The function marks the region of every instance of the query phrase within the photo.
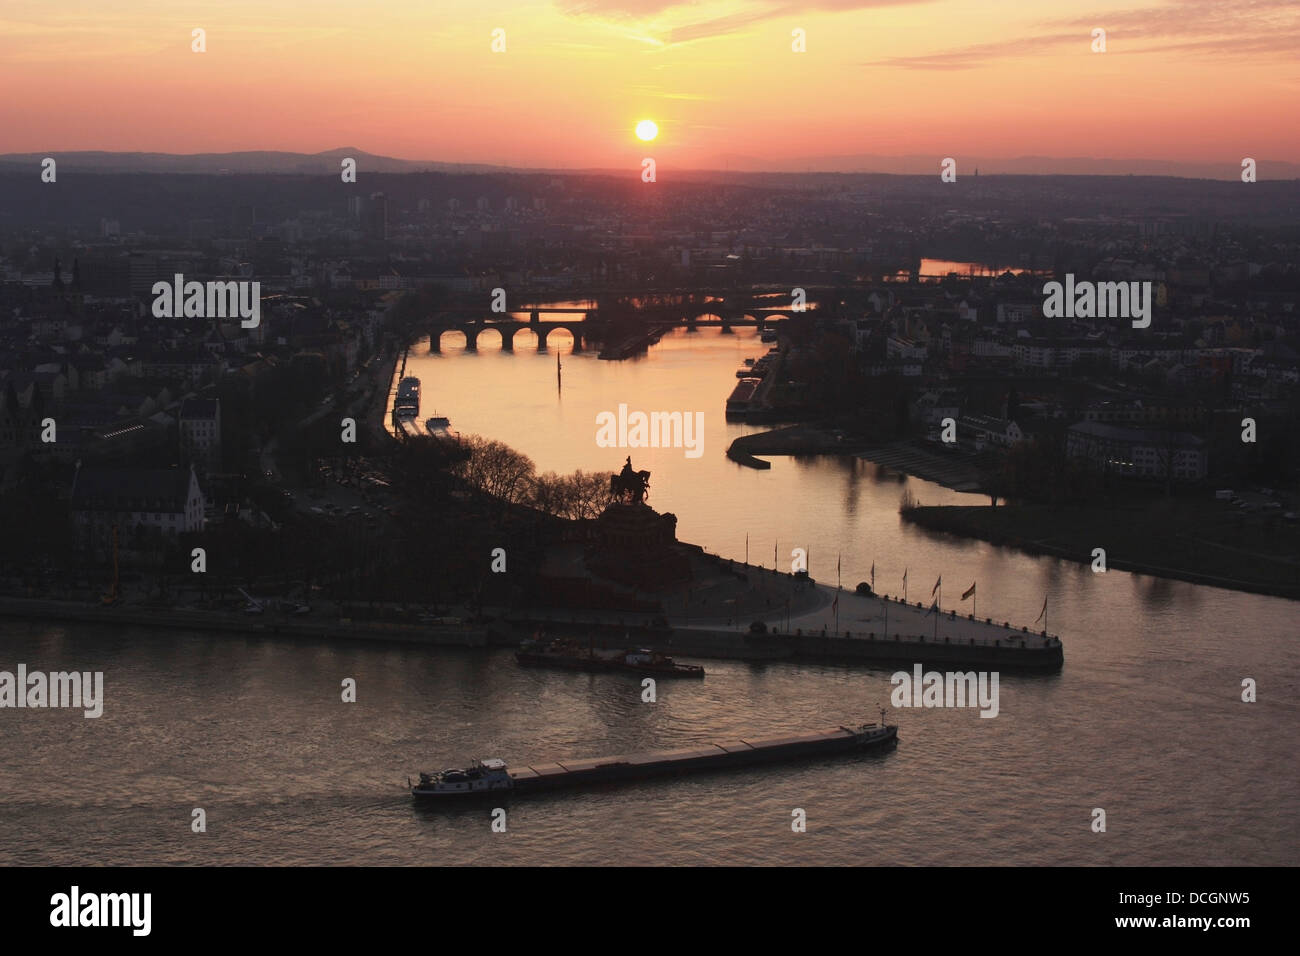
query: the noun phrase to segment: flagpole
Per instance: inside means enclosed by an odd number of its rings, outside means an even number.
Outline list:
[[[745,555],[745,565],[748,566],[749,560],[749,535],[747,532],[746,536]]]

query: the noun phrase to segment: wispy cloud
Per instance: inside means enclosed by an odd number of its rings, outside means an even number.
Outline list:
[[[838,13],[878,8],[932,3],[936,0],[805,0],[796,5],[768,0],[748,3],[746,10],[719,16],[704,16],[701,7],[709,5],[691,0],[556,0],[556,8],[565,15],[625,22],[633,21],[642,27],[643,35],[657,35],[665,47],[740,33],[756,24],[779,17],[816,12]]]
[[[756,11],[739,13],[672,28],[669,34],[669,44],[679,44],[709,38],[737,33],[777,14],[769,11]]]
[[[923,55],[884,58],[863,63],[868,66],[879,66],[921,70],[961,70],[973,68],[992,60],[1042,54],[1067,43],[1082,43],[1086,51],[1091,34],[1068,33],[1030,36],[1014,40],[972,45],[958,49]]]
[[[939,71],[972,69],[1000,59],[1056,54],[1069,45],[1075,45],[1081,52],[1090,50],[1092,30],[1100,26],[1107,31],[1108,54],[1193,52],[1231,56],[1292,56],[1300,46],[1300,4],[1295,0],[1246,0],[1226,6],[1221,0],[1177,0],[1168,4],[1135,10],[1043,22],[1043,28],[1059,31],[997,42],[976,44],[928,54],[883,58],[863,63],[867,66]]]

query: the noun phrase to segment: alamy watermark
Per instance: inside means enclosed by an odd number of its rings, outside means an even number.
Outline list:
[[[596,445],[602,448],[684,448],[686,458],[700,458],[703,453],[704,412],[628,412],[628,405],[620,403],[617,413],[606,411],[596,414]]]
[[[94,927],[129,927],[136,937],[148,936],[151,931],[151,893],[82,893],[77,885],[72,885],[69,893],[58,893],[51,896],[50,925],[61,928]]]
[[[1132,328],[1146,328],[1150,326],[1153,299],[1151,281],[1109,282],[1076,281],[1072,273],[1066,275],[1064,284],[1054,281],[1046,283],[1043,288],[1044,296],[1043,313],[1046,318],[1132,318]]]
[[[999,672],[923,672],[921,663],[916,663],[912,673],[901,671],[892,674],[890,681],[895,687],[891,694],[891,702],[894,707],[980,707],[980,718],[995,718],[999,712]]]
[[[183,274],[175,274],[173,282],[157,281],[151,290],[155,297],[152,307],[153,317],[160,318],[197,317],[202,318],[241,318],[241,328],[256,328],[260,323],[260,281],[209,281],[205,283],[194,281],[185,282]]]
[[[28,671],[25,664],[19,663],[16,672],[0,671],[0,708],[82,708],[86,718],[99,718],[103,712],[103,672],[56,672]]]

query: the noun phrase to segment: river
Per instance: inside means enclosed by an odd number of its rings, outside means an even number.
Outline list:
[[[785,568],[794,546],[808,549],[812,577],[833,584],[839,559],[847,587],[867,578],[874,561],[878,589],[898,593],[905,568],[914,601],[943,576],[945,608],[976,580],[980,615],[1031,624],[1047,599],[1047,626],[1064,641],[1066,663],[1057,676],[1001,674],[999,715],[985,720],[976,709],[894,709],[901,744],[893,754],[508,801],[507,832],[492,833],[488,807],[419,810],[402,789],[407,774],[485,755],[515,761],[663,749],[690,742],[830,726],[873,717],[876,703],[890,705],[889,671],[831,665],[710,662],[704,682],[661,683],[657,703],[643,703],[635,679],[517,669],[509,653],[343,645],[0,621],[5,651],[0,668],[104,670],[106,702],[98,720],[61,710],[0,710],[0,862],[492,864],[1292,864],[1300,860],[1296,603],[1076,564],[928,533],[900,521],[897,501],[905,488],[925,503],[983,501],[850,458],[773,459],[771,471],[748,470],[724,458],[727,443],[754,427],[726,424],[721,411],[741,361],[765,351],[751,328],[724,336],[715,328],[671,334],[641,358],[615,363],[571,353],[562,332],[551,335],[551,352],[537,354],[522,331],[511,355],[488,332],[470,354],[448,333],[440,355],[413,348],[407,371],[423,379],[423,415],[447,415],[455,429],[495,437],[530,455],[542,470],[617,470],[626,456],[651,473],[650,504],[677,515],[679,537],[736,559],[772,565],[774,545]],[[702,455],[678,449],[604,449],[596,444],[596,415],[628,409],[704,413]],[[341,703],[340,682],[357,680],[357,703]],[[191,833],[191,811],[205,808],[208,832]],[[791,832],[794,808],[807,810],[807,833]],[[1258,682],[1258,702],[1241,701],[1245,678]],[[1095,808],[1106,810],[1107,832],[1092,831]],[[562,389],[556,383],[555,351],[562,352]],[[1107,542],[1079,542],[1082,554]]]

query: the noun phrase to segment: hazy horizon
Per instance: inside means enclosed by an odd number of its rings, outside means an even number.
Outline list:
[[[38,163],[46,156],[58,157],[67,169],[77,169],[79,160],[101,171],[192,172],[217,172],[223,159],[232,162],[231,172],[300,172],[304,174],[334,174],[340,157],[352,156],[362,171],[392,173],[434,171],[619,175],[620,168],[592,166],[527,166],[464,162],[439,158],[390,156],[352,147],[337,147],[311,153],[293,150],[261,149],[213,152],[177,152],[142,150],[48,150],[0,153],[0,166]],[[1076,156],[989,156],[966,158],[959,167],[962,173],[992,176],[1145,176],[1233,181],[1240,179],[1240,167],[1229,160],[1164,160],[1146,157],[1117,159]],[[941,157],[917,155],[901,156],[868,155],[849,157],[812,157],[763,166],[753,156],[724,157],[723,165],[684,167],[675,171],[688,174],[819,175],[912,176],[937,174]],[[1300,178],[1300,163],[1257,158],[1259,180],[1286,181]],[[284,167],[287,162],[298,163],[293,169]]]
[[[264,149],[314,153],[362,142],[377,156],[439,157],[438,162],[529,169],[640,169],[641,158],[652,155],[661,170],[937,172],[940,158],[954,157],[960,174],[1025,157],[1089,158],[1094,163],[1228,164],[1222,178],[1236,178],[1243,157],[1258,161],[1260,178],[1274,178],[1267,166],[1300,158],[1300,129],[1288,121],[1300,94],[1300,7],[1289,0],[1260,0],[1241,8],[1208,1],[1156,2],[1131,10],[1066,0],[1046,10],[1003,0],[975,5],[948,0],[819,0],[798,9],[775,2],[598,0],[506,4],[486,12],[463,0],[427,4],[400,0],[362,11],[341,0],[274,6],[245,0],[196,4],[181,12],[159,0],[127,0],[108,9],[14,1],[0,17],[0,80],[12,92],[0,109],[8,150],[217,153]],[[860,170],[861,157],[893,157],[918,168]],[[648,145],[632,134],[642,119],[655,120],[660,134]],[[203,30],[203,52],[193,50],[195,30]]]

